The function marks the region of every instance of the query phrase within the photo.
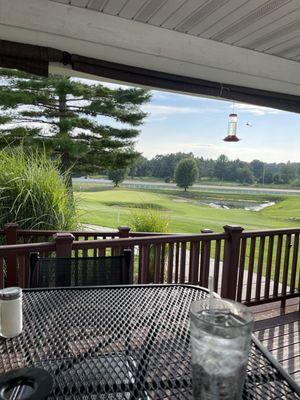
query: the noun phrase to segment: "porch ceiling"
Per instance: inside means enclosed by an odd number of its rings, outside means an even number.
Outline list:
[[[282,57],[291,60],[300,61],[300,4],[299,0],[189,0],[51,0],[71,5],[143,23],[199,37]]]
[[[300,96],[300,0],[294,0],[50,0],[0,0],[0,39],[51,47],[88,57],[171,74],[281,93]],[[52,65],[52,72],[67,72],[58,65]]]

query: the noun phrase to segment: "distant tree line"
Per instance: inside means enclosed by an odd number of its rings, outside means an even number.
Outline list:
[[[300,185],[300,163],[286,162],[288,163],[265,163],[257,159],[250,162],[245,162],[238,159],[230,161],[226,155],[220,155],[216,160],[212,159],[206,159],[202,157],[196,157],[191,153],[185,153],[179,152],[163,155],[157,155],[150,160],[142,156],[139,157],[129,171],[130,177],[151,177],[163,179],[167,182],[174,181],[176,167],[181,160],[188,158],[194,159],[197,165],[198,171],[198,178],[204,178],[227,182],[237,182],[243,184],[261,183],[264,184],[291,184]]]

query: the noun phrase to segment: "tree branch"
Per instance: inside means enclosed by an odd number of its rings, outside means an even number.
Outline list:
[[[37,119],[27,119],[23,118],[21,119],[17,119],[10,122],[12,124],[26,122],[33,122],[49,124],[54,125],[58,125],[58,123],[54,122],[41,120]]]
[[[58,110],[58,105],[57,107],[55,106],[51,106],[47,104],[41,103],[40,102],[36,105],[39,107],[44,107],[49,109]]]
[[[81,97],[83,98],[78,98],[66,99],[67,102],[74,101],[79,101],[83,100],[88,101],[92,101],[88,99]]]
[[[85,108],[81,106],[68,105],[67,108],[72,110],[73,109],[82,110]]]

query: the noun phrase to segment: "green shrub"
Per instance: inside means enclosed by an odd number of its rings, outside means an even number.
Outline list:
[[[17,222],[22,229],[44,229],[67,230],[76,227],[76,212],[74,198],[67,188],[65,182],[65,177],[59,173],[59,163],[48,159],[45,152],[26,152],[21,148],[7,149],[0,151],[0,227],[9,222]]]
[[[163,213],[151,207],[147,207],[143,210],[136,210],[131,212],[130,215],[129,225],[132,231],[141,232],[155,232],[164,233],[168,232],[169,221],[169,217]]]
[[[145,206],[144,210],[135,210],[130,213],[129,225],[132,231],[137,232],[150,232],[167,233],[169,224],[169,217],[157,209],[150,207]],[[150,244],[149,251],[149,257],[148,276],[149,282],[154,282],[155,258],[155,246]]]

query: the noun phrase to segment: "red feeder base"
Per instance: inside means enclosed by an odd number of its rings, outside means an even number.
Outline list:
[[[226,136],[223,140],[223,141],[230,142],[237,142],[241,140],[236,136],[234,135],[230,135]]]

